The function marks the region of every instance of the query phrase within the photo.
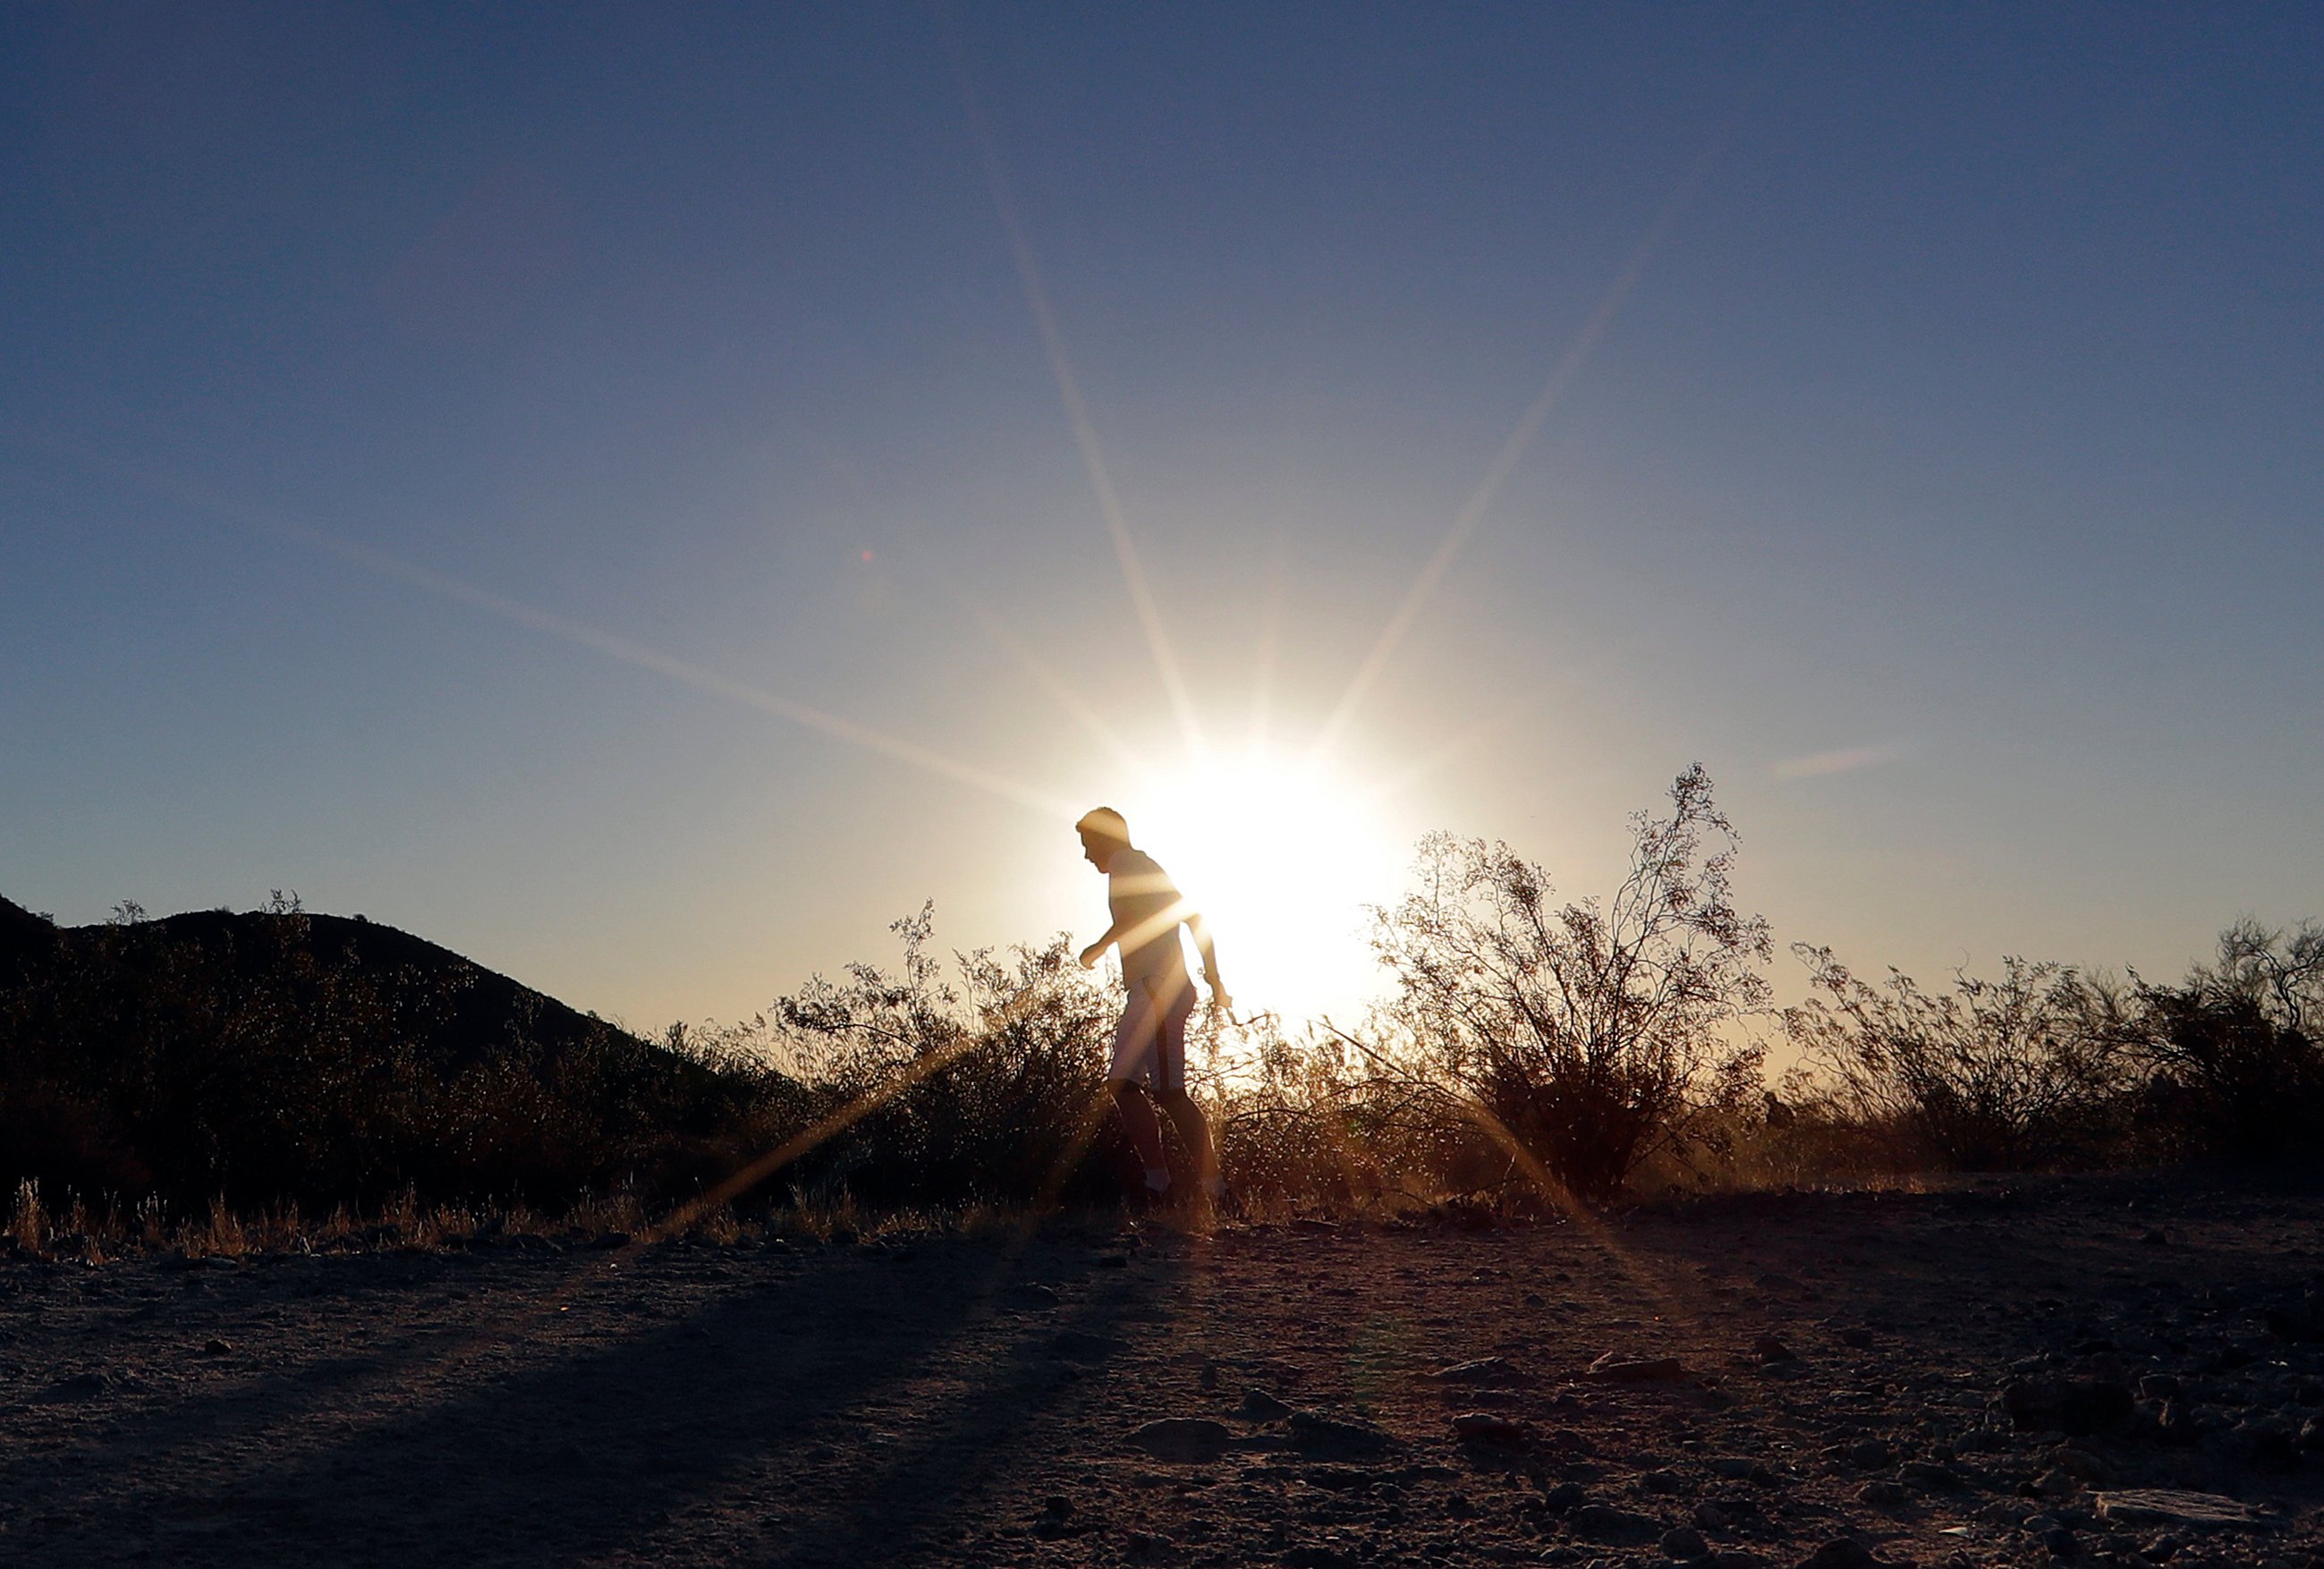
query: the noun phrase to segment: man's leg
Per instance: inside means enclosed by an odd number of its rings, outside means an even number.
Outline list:
[[[1222,1195],[1214,1146],[1204,1113],[1185,1088],[1185,1033],[1195,1000],[1190,985],[1160,1011],[1155,1052],[1157,1100],[1175,1123],[1190,1157],[1200,1190],[1214,1199]]]
[[[1183,1087],[1161,1096],[1162,1108],[1169,1114],[1191,1158],[1199,1186],[1205,1192],[1216,1195],[1218,1173],[1217,1157],[1205,1118],[1199,1105]]]
[[[1158,1123],[1152,1104],[1142,1089],[1133,1082],[1116,1080],[1111,1085],[1117,1112],[1146,1172],[1148,1188],[1159,1193],[1168,1186],[1167,1162]]]
[[[1145,1187],[1149,1194],[1161,1194],[1169,1187],[1170,1177],[1160,1130],[1151,1103],[1137,1079],[1148,1075],[1159,1080],[1155,1056],[1162,1019],[1155,1000],[1133,981],[1123,1015],[1117,1029],[1113,1060],[1109,1072],[1109,1084],[1117,1112],[1144,1168]]]

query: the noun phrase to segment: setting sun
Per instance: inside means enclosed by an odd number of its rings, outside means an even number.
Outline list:
[[[1344,1016],[1360,1003],[1375,977],[1364,934],[1367,907],[1391,898],[1407,852],[1377,810],[1377,795],[1329,767],[1259,746],[1213,756],[1156,788],[1150,799],[1130,815],[1138,840],[1168,868],[1191,903],[1206,916],[1218,937],[1225,978],[1243,1017],[1271,1010],[1290,1022],[1326,1011]]]

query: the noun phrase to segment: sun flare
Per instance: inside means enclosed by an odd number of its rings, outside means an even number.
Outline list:
[[[1190,903],[1204,913],[1217,937],[1224,978],[1241,1014],[1275,1011],[1288,1026],[1326,1011],[1344,1019],[1373,991],[1375,971],[1366,937],[1366,906],[1388,901],[1397,888],[1405,850],[1376,809],[1376,794],[1328,767],[1258,746],[1197,762],[1157,788],[1130,818],[1138,841],[1167,868]]]

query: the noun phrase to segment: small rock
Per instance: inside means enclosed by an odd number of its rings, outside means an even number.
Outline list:
[[[1061,1300],[1058,1292],[1047,1286],[1032,1282],[1023,1282],[1010,1288],[1003,1294],[1007,1306],[1022,1309],[1038,1310],[1057,1307]]]
[[[98,1372],[88,1372],[71,1376],[56,1380],[33,1399],[38,1403],[59,1404],[74,1403],[105,1394],[108,1383],[105,1374]]]
[[[1111,1338],[1078,1330],[1064,1330],[1054,1335],[1049,1343],[1049,1352],[1055,1358],[1075,1361],[1098,1361],[1115,1354],[1122,1349],[1122,1343]]]
[[[201,1351],[204,1355],[213,1357],[229,1355],[234,1349],[231,1343],[222,1338],[213,1337],[205,1342]]]
[[[1798,1569],[1880,1569],[1880,1561],[1862,1544],[1850,1538],[1840,1537],[1825,1542],[1799,1563]]]
[[[2093,1486],[2103,1486],[2112,1480],[2111,1468],[2103,1458],[2088,1451],[2069,1445],[2061,1445],[2052,1454],[2052,1462],[2055,1467],[2080,1481]]]
[[[1651,1540],[1658,1534],[1656,1523],[1645,1516],[1602,1503],[1583,1505],[1572,1511],[1571,1521],[1575,1531],[1595,1540],[1611,1543],[1635,1543]]]
[[[2079,1555],[2080,1548],[2079,1540],[2071,1529],[2061,1524],[2053,1526],[2041,1533],[2039,1540],[2054,1558],[2070,1559]]]
[[[1716,1456],[1706,1463],[1712,1473],[1727,1480],[1748,1481],[1764,1483],[1773,1480],[1773,1473],[1761,1460],[1747,1456]]]
[[[1608,1352],[1593,1361],[1584,1375],[1594,1381],[1618,1383],[1672,1381],[1684,1379],[1689,1372],[1683,1362],[1676,1357],[1642,1358],[1626,1356],[1618,1352]]]
[[[1878,1470],[1894,1463],[1895,1453],[1888,1444],[1877,1438],[1865,1438],[1847,1446],[1840,1451],[1840,1458],[1858,1470]]]
[[[1294,1408],[1265,1389],[1253,1388],[1246,1391],[1239,1409],[1243,1419],[1259,1423],[1270,1423],[1278,1421],[1292,1414]]]
[[[2135,1489],[2097,1493],[2095,1508],[2099,1518],[2131,1525],[2149,1524],[2188,1525],[2207,1527],[2238,1527],[2266,1529],[2282,1523],[2236,1500],[2215,1494],[2169,1489]]]
[[[1147,1422],[1130,1435],[1130,1442],[1159,1460],[1182,1463],[1201,1463],[1217,1459],[1229,1447],[1232,1435],[1223,1424],[1204,1418],[1172,1417]]]
[[[1303,1546],[1287,1550],[1279,1561],[1285,1569],[1356,1569],[1356,1560],[1347,1553],[1337,1549],[1317,1546]]]
[[[1896,1482],[1884,1480],[1876,1480],[1866,1482],[1854,1493],[1858,1501],[1877,1508],[1893,1509],[1900,1507],[1908,1501],[1911,1496],[1907,1489]]]
[[[1728,1512],[1714,1500],[1705,1500],[1697,1504],[1692,1513],[1693,1525],[1703,1531],[1723,1531],[1730,1523]]]
[[[1568,1481],[1559,1483],[1548,1489],[1543,1495],[1543,1506],[1552,1513],[1564,1514],[1582,1507],[1587,1500],[1586,1491],[1579,1483]]]
[[[1295,1412],[1289,1418],[1289,1430],[1293,1446],[1305,1454],[1373,1454],[1393,1448],[1396,1441],[1386,1432],[1370,1426],[1305,1412]]]
[[[1530,1388],[1537,1381],[1503,1358],[1496,1356],[1472,1360],[1454,1364],[1427,1375],[1433,1380],[1445,1383],[1506,1388]]]
[[[1678,1527],[1665,1532],[1660,1541],[1661,1549],[1674,1560],[1686,1561],[1702,1558],[1710,1553],[1709,1544],[1700,1531],[1689,1527]]]
[[[1531,1435],[1522,1424],[1493,1413],[1472,1411],[1454,1416],[1449,1420],[1456,1436],[1463,1442],[1515,1449],[1531,1447]]]
[[[2003,1407],[2019,1430],[2058,1431],[2079,1436],[2091,1434],[2129,1419],[2135,1406],[2129,1388],[2106,1380],[2038,1378],[2013,1380],[2002,1391]]]
[[[1952,1492],[1964,1490],[1963,1480],[1944,1465],[1933,1461],[1920,1460],[1907,1462],[1898,1468],[1896,1481],[1931,1491]]]
[[[1752,1352],[1762,1363],[1770,1365],[1795,1361],[1799,1359],[1782,1339],[1771,1334],[1758,1336],[1752,1343]]]
[[[1873,1345],[1874,1337],[1870,1330],[1863,1327],[1849,1327],[1841,1330],[1838,1337],[1841,1343],[1853,1348],[1867,1349]]]

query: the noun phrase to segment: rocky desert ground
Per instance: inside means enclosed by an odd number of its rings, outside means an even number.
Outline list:
[[[490,1239],[451,1250],[79,1263],[0,1259],[0,1561],[7,1564],[982,1564],[1576,1565],[2324,1564],[2324,1241],[2314,1190],[2152,1177],[1969,1181],[1940,1191],[1770,1194],[1647,1207],[1609,1218],[1497,1225],[1458,1214],[1394,1223],[1305,1222],[1213,1232],[1060,1220],[1028,1235],[630,1243],[616,1236]]]

